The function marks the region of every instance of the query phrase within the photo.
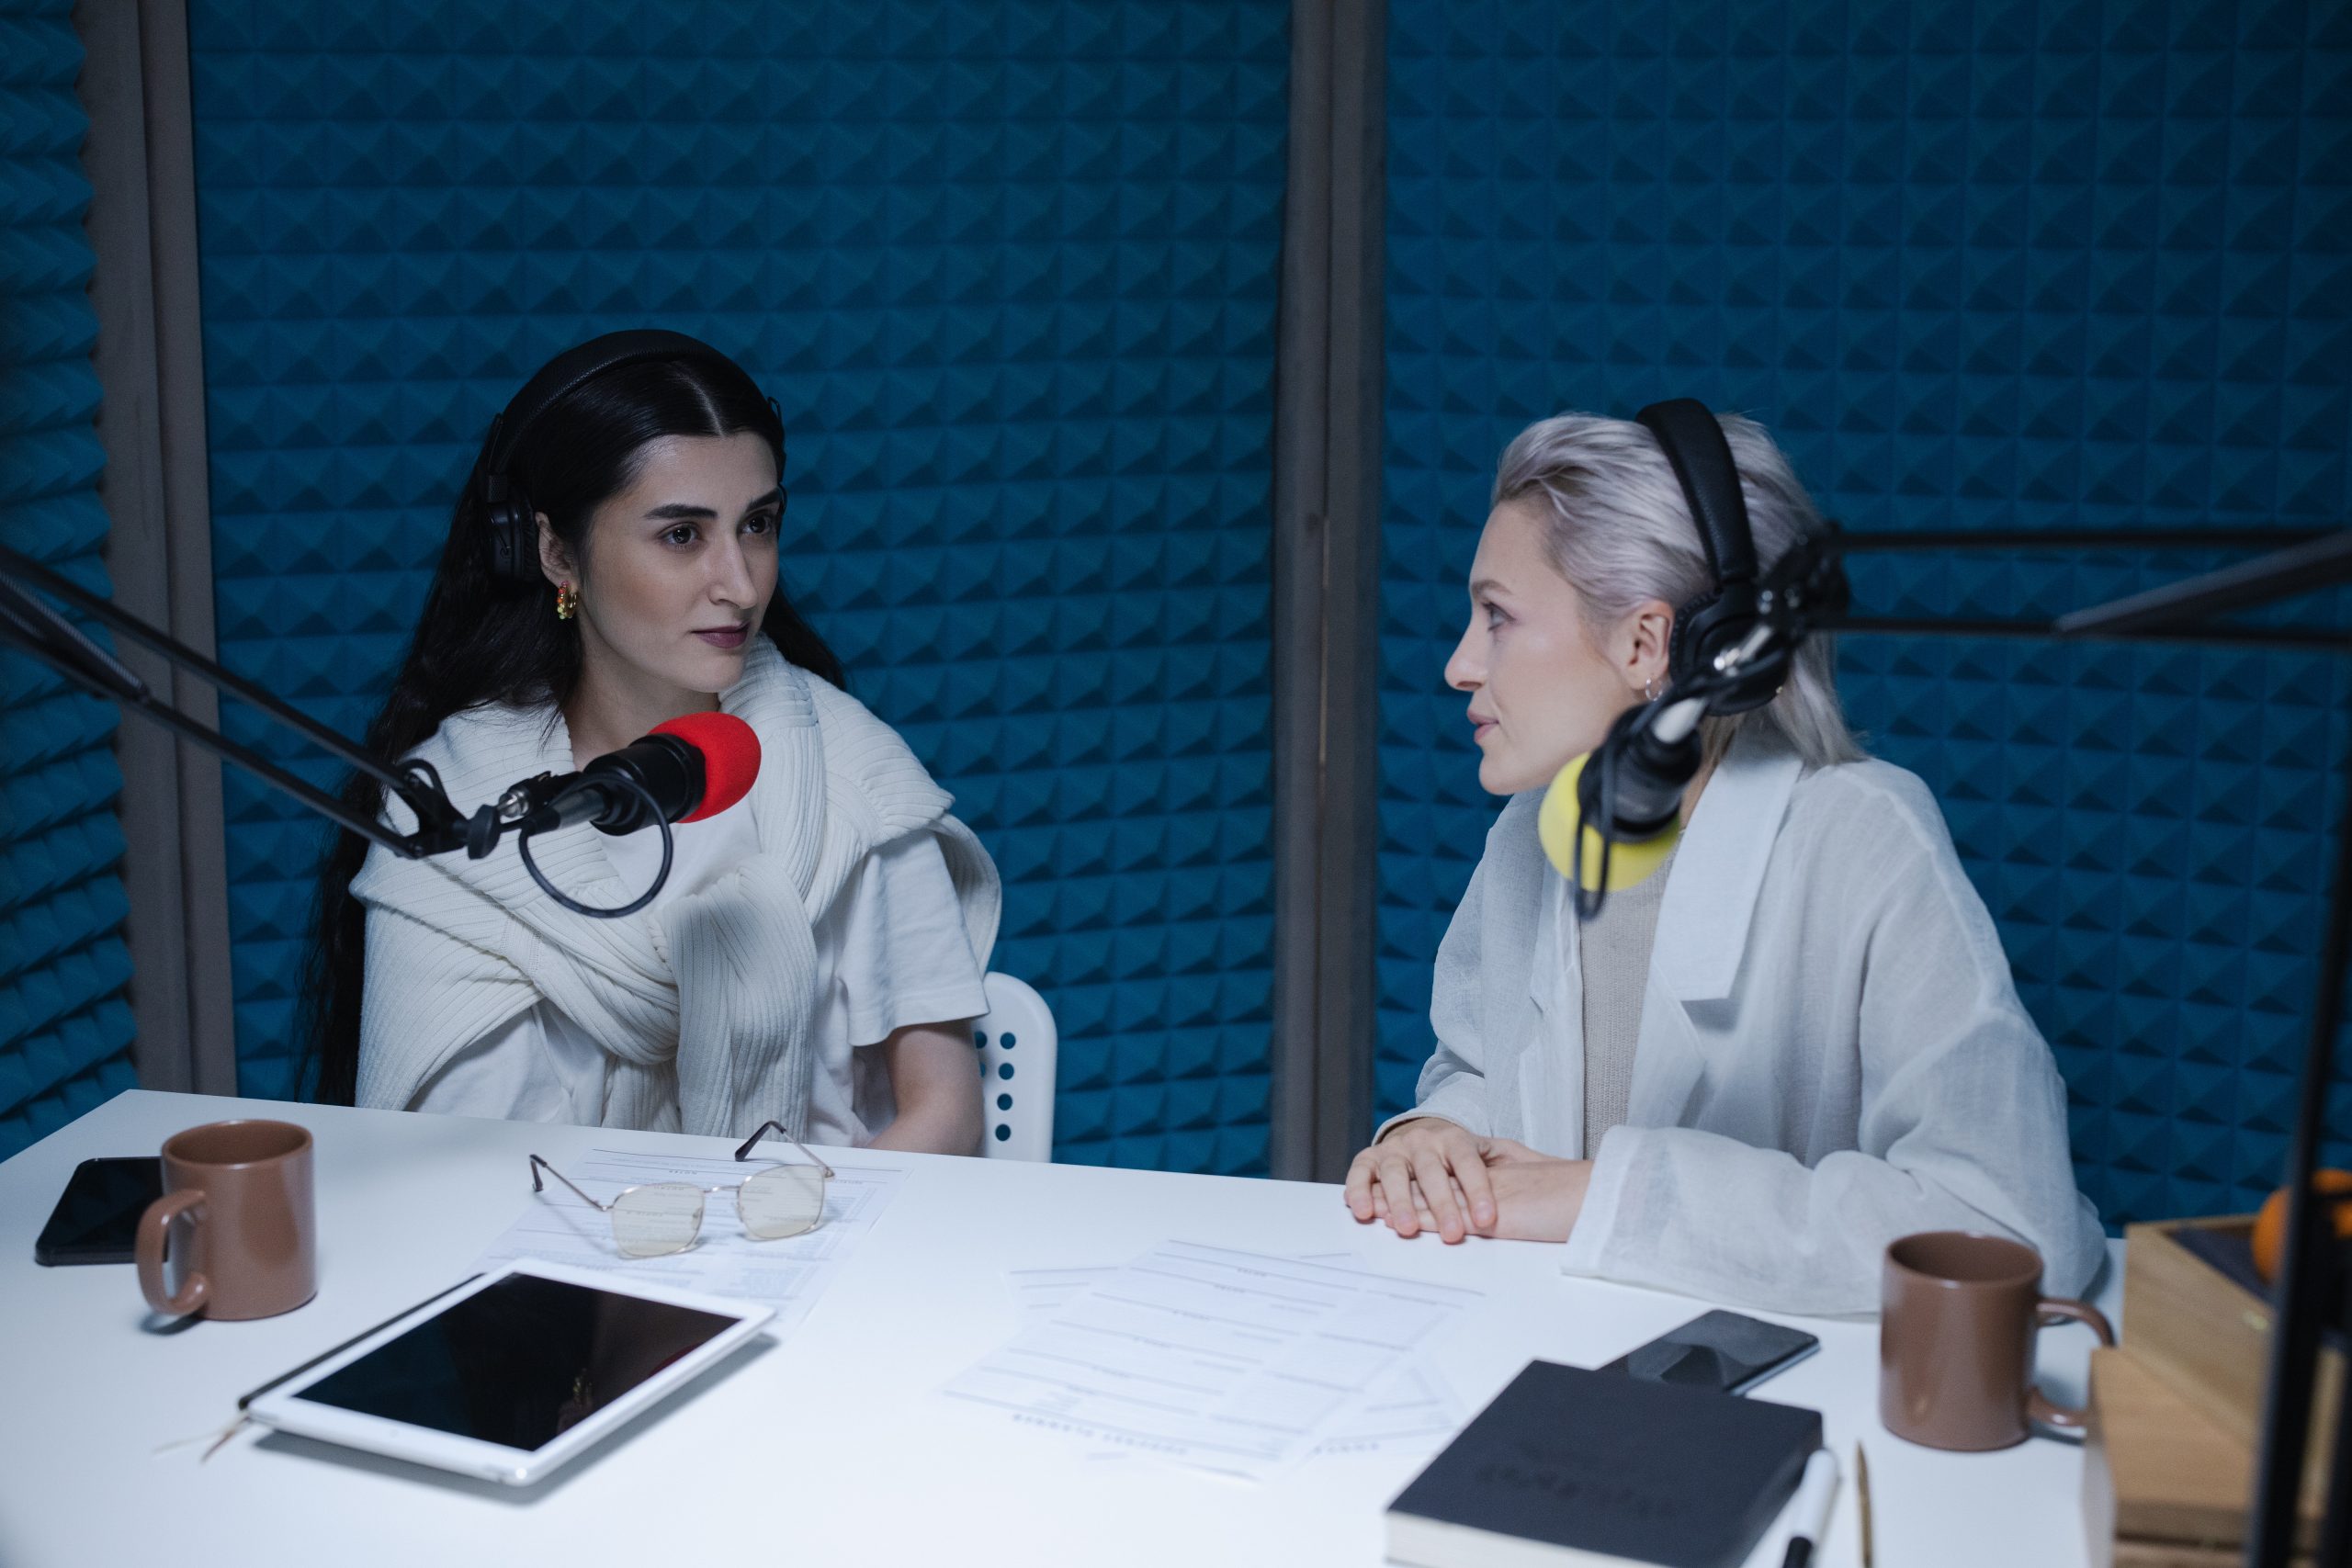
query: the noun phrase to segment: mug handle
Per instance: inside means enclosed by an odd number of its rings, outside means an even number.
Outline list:
[[[209,1296],[209,1278],[190,1269],[177,1295],[166,1295],[164,1288],[163,1269],[169,1222],[187,1211],[199,1208],[206,1196],[201,1189],[185,1189],[166,1194],[151,1203],[141,1216],[137,1228],[135,1249],[139,1283],[152,1310],[177,1317],[200,1309]]]
[[[2076,1299],[2043,1298],[2036,1304],[2036,1330],[2070,1320],[2081,1322],[2093,1329],[2104,1346],[2112,1349],[2118,1341],[2109,1321],[2096,1307]],[[2083,1432],[2087,1419],[2087,1407],[2058,1405],[2047,1398],[2038,1387],[2029,1386],[2028,1418],[2064,1433]]]

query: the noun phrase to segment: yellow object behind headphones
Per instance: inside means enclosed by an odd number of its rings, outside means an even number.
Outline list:
[[[1586,890],[1617,891],[1639,884],[1657,872],[1670,855],[1681,831],[1679,822],[1648,841],[1610,845],[1607,886],[1600,886],[1602,837],[1589,825],[1582,829],[1582,865],[1573,860],[1571,846],[1577,836],[1578,812],[1577,785],[1584,767],[1596,753],[1588,752],[1571,761],[1556,774],[1539,809],[1539,836],[1548,860],[1556,870]]]

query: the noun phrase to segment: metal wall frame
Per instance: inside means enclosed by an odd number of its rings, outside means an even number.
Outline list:
[[[184,0],[78,0],[73,19],[86,53],[79,91],[90,125],[83,163],[93,189],[87,223],[96,260],[91,291],[100,330],[95,359],[103,396],[97,427],[107,458],[100,492],[111,520],[106,561],[118,604],[205,653],[214,649],[214,615],[187,18]],[[119,807],[129,850],[123,862],[138,1076],[143,1088],[232,1094],[237,1088],[220,765],[153,725],[126,717],[116,735],[124,785]],[[157,691],[205,723],[218,725],[217,703],[209,685],[179,678],[160,658],[126,647],[119,657]]]
[[[1383,285],[1385,0],[1295,0],[1292,10],[1292,98],[1277,367],[1273,490],[1273,649],[1276,912],[1272,1165],[1277,1178],[1337,1180],[1371,1130],[1374,1020],[1377,619]]]

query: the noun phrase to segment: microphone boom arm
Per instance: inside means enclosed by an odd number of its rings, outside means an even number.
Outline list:
[[[175,638],[19,552],[0,545],[0,646],[20,649],[85,692],[113,701],[243,769],[337,826],[411,860],[465,847],[477,855],[487,853],[501,826],[493,807],[483,807],[471,821],[458,815],[435,769],[419,759],[389,768],[364,748]],[[57,612],[32,595],[37,588],[256,710],[390,789],[417,816],[417,831],[400,834],[174,705]]]
[[[1747,670],[1758,660],[1787,660],[1813,631],[2026,637],[2054,640],[2182,641],[2311,651],[2344,652],[2352,640],[2342,628],[2216,623],[2211,617],[2352,581],[2352,531],[2249,530],[2238,536],[2214,529],[2075,531],[2042,536],[2009,533],[1850,536],[1829,521],[1788,550],[1758,586],[1758,625],[1747,639],[1717,659],[1717,674]],[[1853,554],[2010,551],[2039,547],[2074,548],[2263,548],[2267,552],[2248,561],[2037,622],[1851,616],[1843,557]],[[1704,695],[1710,681],[1702,676],[1688,694],[1669,690],[1664,702]]]

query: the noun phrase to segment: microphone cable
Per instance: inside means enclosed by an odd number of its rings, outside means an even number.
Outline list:
[[[536,829],[526,828],[516,835],[516,849],[526,869],[542,891],[564,909],[590,918],[613,919],[629,916],[646,908],[664,886],[674,861],[673,830],[658,802],[640,781],[629,773],[617,771],[606,775],[605,782],[616,783],[637,793],[661,833],[662,852],[659,871],[648,888],[633,901],[616,908],[596,908],[578,902],[558,889],[535,863],[528,846]]]
[[[1577,875],[1569,878],[1576,917],[1580,925],[1597,919],[1605,903],[1615,840],[1613,834],[1600,830],[1599,861],[1593,886],[1588,889]],[[1600,771],[1597,787],[1598,803],[1602,822],[1613,825],[1616,820],[1615,798],[1619,750],[1603,743],[1595,759]],[[1577,795],[1575,835],[1571,840],[1580,871],[1585,832],[1589,830],[1580,790]],[[1653,722],[1660,698],[1647,703],[1639,723]]]

